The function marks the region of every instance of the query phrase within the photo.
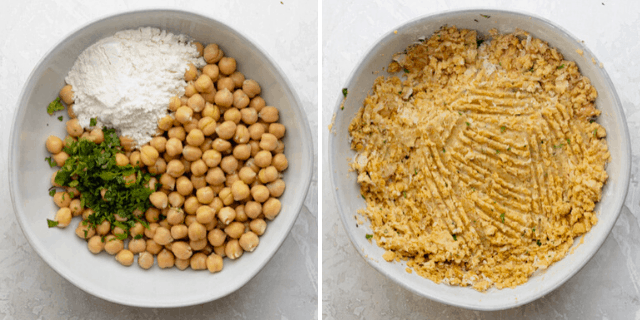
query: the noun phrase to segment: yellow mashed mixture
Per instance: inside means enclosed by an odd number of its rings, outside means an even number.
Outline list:
[[[494,30],[486,41],[479,40],[475,31],[444,27],[430,38],[409,47],[389,65],[388,72],[401,71],[403,77],[377,78],[371,94],[350,124],[351,147],[358,152],[351,165],[358,173],[358,182],[368,207],[360,212],[370,220],[375,242],[387,251],[383,257],[386,261],[402,260],[418,274],[439,283],[472,287],[481,292],[493,286],[498,288],[513,287],[525,283],[536,270],[543,269],[565,257],[575,238],[587,232],[598,221],[593,207],[600,200],[602,188],[608,177],[604,169],[609,157],[604,128],[594,121],[600,113],[593,104],[598,94],[587,77],[582,76],[574,62],[565,60],[557,50],[521,31],[511,34],[499,34]]]

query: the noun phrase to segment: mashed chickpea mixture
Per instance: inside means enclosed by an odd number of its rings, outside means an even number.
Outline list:
[[[404,53],[396,55],[388,70],[392,72],[401,71],[405,79],[379,77],[350,126],[351,147],[358,152],[351,167],[358,172],[358,182],[368,207],[360,212],[369,219],[376,243],[387,251],[383,256],[386,261],[403,260],[420,275],[438,283],[466,286],[482,291],[494,286],[498,288],[513,287],[525,283],[536,270],[545,268],[566,256],[576,237],[588,232],[597,221],[594,209],[608,176],[604,169],[609,157],[604,128],[593,120],[601,113],[593,106],[598,93],[587,78],[582,76],[574,62],[565,60],[557,50],[521,31],[511,34],[499,34],[494,29],[486,41],[479,39],[475,31],[444,27],[430,38],[408,47]]]

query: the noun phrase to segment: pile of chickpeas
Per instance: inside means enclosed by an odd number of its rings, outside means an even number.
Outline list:
[[[123,265],[130,266],[138,254],[137,264],[144,269],[152,268],[156,258],[159,268],[170,268],[221,271],[223,267],[223,258],[238,259],[245,253],[255,250],[267,226],[266,220],[273,220],[280,212],[281,204],[278,198],[284,193],[285,183],[281,178],[288,165],[282,140],[285,134],[285,126],[279,123],[279,111],[260,97],[261,89],[256,81],[247,78],[236,69],[236,59],[226,56],[216,44],[203,45],[194,43],[207,64],[199,70],[192,63],[183,75],[187,84],[184,95],[171,97],[169,104],[169,114],[158,121],[158,134],[147,144],[136,150],[134,141],[127,137],[119,137],[125,152],[116,154],[116,163],[123,166],[129,164],[142,167],[160,178],[151,178],[148,187],[154,191],[149,198],[152,205],[145,213],[137,209],[132,215],[147,220],[148,228],[137,222],[129,231],[127,241],[119,240],[116,235],[128,232],[105,221],[94,228],[82,223],[94,211],[82,207],[77,189],[69,188],[54,195],[53,200],[60,207],[55,218],[59,227],[67,227],[75,216],[83,216],[76,229],[77,236],[87,241],[89,250],[95,254],[105,251]],[[73,90],[68,84],[60,92],[61,99],[67,104],[70,118],[66,126],[68,136],[63,140],[51,135],[45,144],[58,166],[62,166],[68,156],[61,148],[70,141],[82,137],[100,144],[104,139],[102,129],[83,130],[73,112]],[[126,221],[116,214],[115,220]]]

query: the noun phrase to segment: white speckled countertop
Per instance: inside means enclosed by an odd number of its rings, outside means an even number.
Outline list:
[[[317,169],[305,201],[306,210],[301,212],[291,232],[277,253],[261,272],[245,286],[231,295],[216,301],[191,307],[171,309],[147,309],[121,306],[92,296],[79,289],[53,271],[32,249],[23,235],[11,209],[7,173],[7,155],[11,124],[18,96],[28,75],[42,56],[56,43],[75,29],[98,18],[135,9],[158,8],[175,8],[194,12],[213,17],[237,29],[267,51],[284,71],[297,92],[306,111],[317,151],[318,105],[317,81],[318,77],[318,1],[223,1],[161,1],[157,0],[137,1],[43,1],[3,2],[0,12],[0,31],[3,35],[0,44],[0,172],[0,201],[4,209],[0,210],[0,319],[201,319],[213,317],[239,319],[312,319],[318,316],[318,264],[318,206]]]
[[[323,157],[323,213],[322,257],[323,274],[322,311],[324,319],[574,319],[640,319],[640,186],[638,181],[640,166],[640,69],[638,61],[640,54],[640,3],[632,1],[500,1],[482,1],[482,7],[527,12],[552,20],[583,41],[603,64],[614,84],[624,107],[631,135],[633,158],[632,177],[625,205],[632,211],[623,211],[612,232],[592,260],[576,275],[555,291],[536,301],[518,308],[497,312],[477,312],[441,304],[416,295],[402,288],[376,271],[363,260],[349,241],[340,220],[332,193],[327,156]],[[328,125],[331,121],[334,105],[348,76],[367,49],[384,33],[410,19],[446,10],[461,8],[479,8],[479,1],[429,1],[411,0],[397,1],[393,4],[389,1],[355,1],[323,0],[323,59],[322,118],[323,154],[327,155]]]

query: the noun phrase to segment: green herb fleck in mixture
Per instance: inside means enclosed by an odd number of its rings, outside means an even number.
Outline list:
[[[56,227],[59,223],[58,221],[54,221],[49,219],[47,219],[47,223],[49,228]]]
[[[90,126],[92,127],[96,126],[97,123],[97,119],[95,118],[91,118],[90,121]]]
[[[58,97],[49,104],[47,108],[47,112],[49,115],[53,115],[55,112],[59,111],[64,110],[64,107],[60,101],[60,97]]]
[[[372,239],[373,235],[371,234],[366,234],[366,236],[365,236],[367,240],[368,240]]]
[[[342,95],[343,93],[344,98],[346,98],[348,93],[348,89],[347,88],[343,88],[342,91]]]

